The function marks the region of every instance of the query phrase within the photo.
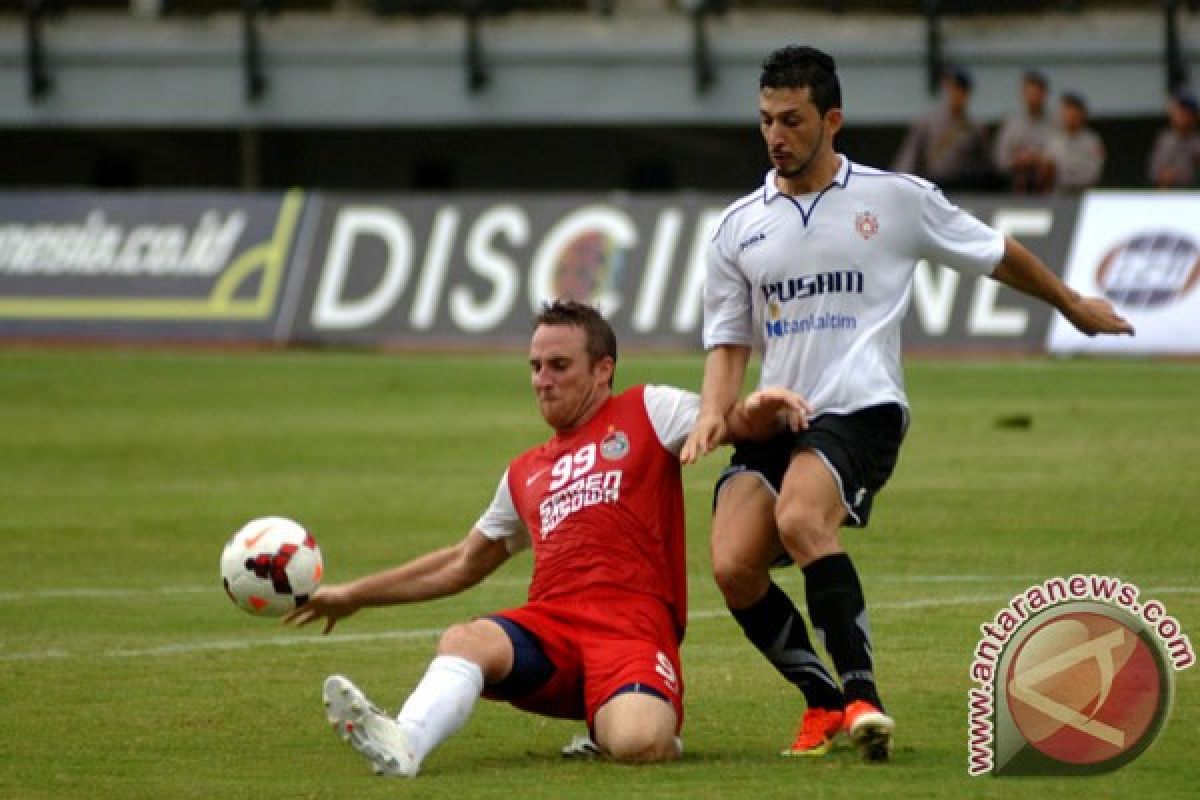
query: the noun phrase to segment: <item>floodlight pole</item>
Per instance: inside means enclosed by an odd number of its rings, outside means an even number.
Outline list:
[[[53,82],[48,72],[42,32],[42,22],[47,0],[25,0],[26,44],[26,55],[28,82],[28,95],[32,101],[37,102],[46,96],[53,87]]]

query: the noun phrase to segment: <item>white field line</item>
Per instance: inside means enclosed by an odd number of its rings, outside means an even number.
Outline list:
[[[48,599],[100,599],[111,598],[116,599],[147,595],[196,594],[222,590],[219,583],[207,586],[191,585],[131,589],[93,588],[71,588],[0,592],[0,602],[13,602]]]
[[[918,598],[900,601],[869,603],[869,611],[882,610],[906,610],[926,608],[946,607],[994,602],[1002,602],[1007,599],[1009,595],[995,594],[987,595],[967,595],[937,598],[932,597]],[[689,620],[693,621],[710,619],[729,616],[729,610],[721,608],[695,611],[689,612]]]
[[[116,648],[91,652],[82,652],[57,649],[0,654],[0,662],[23,662],[103,657],[112,658],[147,658],[270,647],[285,647],[338,644],[392,640],[412,640],[431,639],[442,632],[440,627],[354,634],[350,633],[278,635],[254,639],[196,640],[172,643],[144,648]],[[1011,595],[991,593],[942,597],[920,597],[897,601],[884,601],[869,604],[872,611],[907,610],[988,604],[997,606],[1011,599]],[[689,613],[690,621],[704,621],[728,616],[728,611],[723,608],[695,610]],[[1165,586],[1146,591],[1146,595],[1188,594],[1200,593],[1200,587],[1175,587]]]
[[[0,603],[45,600],[93,600],[133,598],[144,597],[149,594],[162,595],[221,593],[220,585],[215,579],[212,584],[170,585],[147,588],[131,588],[127,589],[90,587],[61,588],[0,592]],[[868,576],[869,583],[922,584],[948,584],[959,583],[1014,584],[1025,582],[1029,585],[1044,580],[1046,576],[1020,575],[953,574],[882,574]],[[528,577],[493,577],[486,582],[486,586],[499,587],[524,586],[528,584]],[[789,584],[802,582],[801,574],[798,570],[777,572],[773,575],[777,583]],[[1200,592],[1200,587],[1163,587],[1162,593],[1181,593]],[[712,579],[706,573],[689,575],[689,581],[702,582]],[[1158,589],[1141,589],[1142,596],[1152,596]]]
[[[89,587],[0,592],[0,603],[45,600],[64,600],[79,599],[92,600],[136,598],[149,595],[166,596],[181,594],[203,594],[212,593],[216,596],[221,594],[221,584],[215,581],[208,585],[181,585],[126,589]],[[528,585],[528,579],[497,578],[488,582],[493,586]]]

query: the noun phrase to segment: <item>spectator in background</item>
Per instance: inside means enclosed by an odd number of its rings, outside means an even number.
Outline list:
[[[1021,96],[1022,108],[1009,115],[1002,124],[997,137],[993,157],[996,170],[1006,178],[1012,190],[1019,193],[1041,193],[1047,191],[1045,162],[1048,145],[1055,131],[1054,123],[1046,108],[1048,81],[1043,72],[1029,68],[1023,74],[1021,82]]]
[[[1086,99],[1079,92],[1063,92],[1060,103],[1060,127],[1051,140],[1047,151],[1046,183],[1059,193],[1079,193],[1096,185],[1102,173],[1106,157],[1105,146],[1097,133],[1088,127],[1088,109]]]
[[[988,151],[986,130],[970,118],[969,105],[973,83],[971,75],[963,66],[952,66],[945,71],[941,85],[942,102],[939,106],[914,122],[907,134],[893,166],[895,171],[915,174],[930,180],[944,189],[982,188],[988,185],[993,177]]]
[[[1194,187],[1200,185],[1200,131],[1198,127],[1198,104],[1196,94],[1187,89],[1180,89],[1171,97],[1167,108],[1168,126],[1158,134],[1149,163],[1149,179],[1156,188],[1177,188]]]

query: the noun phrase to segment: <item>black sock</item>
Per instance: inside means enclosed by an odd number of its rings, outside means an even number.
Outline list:
[[[844,706],[844,699],[834,680],[816,654],[803,619],[788,596],[773,581],[763,598],[749,608],[738,610],[731,609],[731,613],[749,639],[783,676],[803,691],[809,708],[840,709]]]
[[[813,625],[830,655],[839,674],[847,701],[866,700],[883,710],[873,676],[870,636],[864,597],[858,575],[848,555],[841,553],[821,558],[804,567],[808,608]]]

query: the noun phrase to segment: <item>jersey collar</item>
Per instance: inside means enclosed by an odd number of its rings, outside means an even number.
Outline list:
[[[851,168],[851,160],[839,153],[840,165],[830,185],[816,194],[820,195],[833,188],[845,188],[849,179]],[[783,194],[776,185],[777,170],[772,168],[767,174],[764,181],[763,194],[763,201],[766,205]]]

